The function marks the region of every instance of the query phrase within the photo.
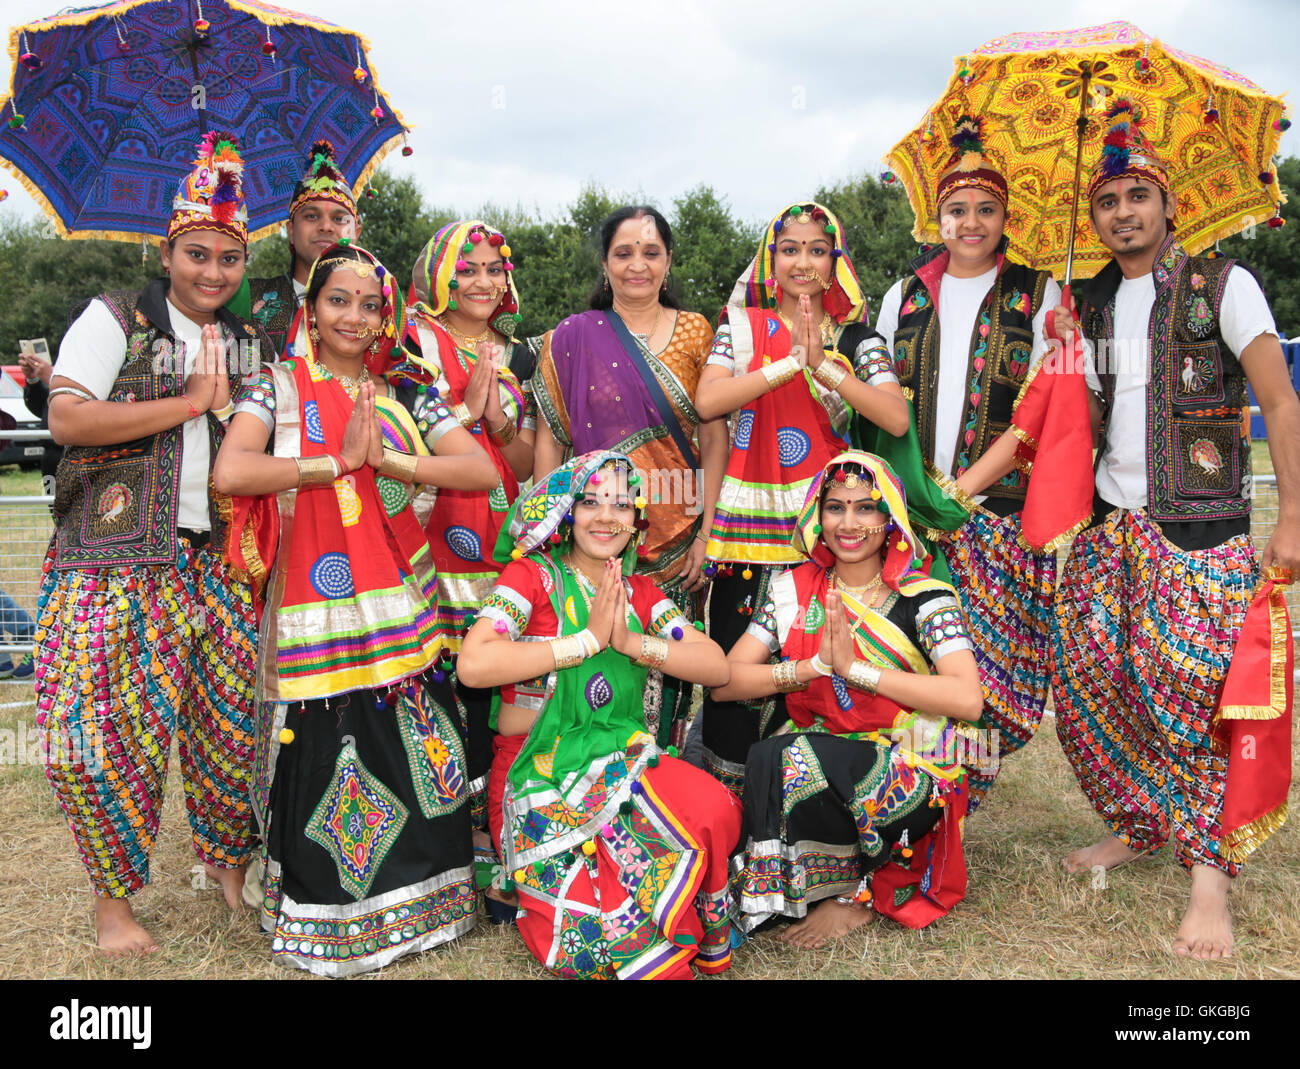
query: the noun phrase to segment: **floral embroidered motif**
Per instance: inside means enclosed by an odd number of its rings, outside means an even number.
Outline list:
[[[325,849],[336,865],[341,886],[357,899],[365,897],[375,876],[408,819],[408,810],[391,790],[365,768],[350,744],[340,754],[335,766],[335,775],[308,822],[305,835]]]
[[[1200,295],[1195,295],[1188,300],[1186,322],[1187,329],[1198,337],[1205,337],[1213,330],[1215,325],[1212,311],[1205,297]]]

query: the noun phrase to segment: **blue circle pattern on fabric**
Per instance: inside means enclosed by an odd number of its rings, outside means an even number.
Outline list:
[[[798,465],[809,455],[811,448],[811,441],[808,435],[796,427],[780,427],[777,433],[777,438],[779,461],[782,467],[792,467]]]
[[[317,402],[313,400],[309,400],[304,403],[305,432],[307,440],[315,444],[325,444],[325,439],[319,413]]]
[[[592,709],[599,709],[611,702],[613,697],[612,688],[603,673],[598,672],[588,682],[585,693],[586,699]]]
[[[315,591],[323,597],[334,599],[354,596],[355,591],[350,565],[346,554],[335,552],[322,554],[312,566],[309,572],[309,580]]]
[[[465,526],[452,526],[447,529],[444,537],[448,546],[455,555],[461,559],[470,562],[476,562],[481,560],[481,543],[477,534]]]
[[[743,410],[737,420],[734,441],[734,448],[745,449],[749,447],[754,415],[751,410]]]

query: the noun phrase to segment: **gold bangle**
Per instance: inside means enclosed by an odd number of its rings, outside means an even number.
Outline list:
[[[777,388],[792,380],[799,369],[797,363],[790,356],[762,367],[761,372],[768,385],[769,391]]]
[[[228,402],[226,406],[218,410],[211,410],[213,415],[219,420],[223,422],[228,422],[232,417],[235,411],[235,406],[233,402]]]
[[[822,660],[819,651],[810,659],[810,664],[813,670],[823,677],[830,677],[833,673],[832,667]]]
[[[466,405],[462,402],[452,406],[451,410],[453,414],[464,428],[468,429],[472,427],[478,422],[470,413]]]
[[[518,431],[513,421],[507,416],[501,428],[489,430],[490,435],[499,446],[506,447],[516,438]]]
[[[849,685],[870,695],[876,694],[879,681],[882,673],[881,669],[862,660],[858,659],[852,662],[846,680]]]
[[[585,629],[573,635],[565,636],[551,640],[549,645],[555,660],[555,669],[560,670],[577,666],[589,657],[599,652],[599,644],[590,630]]]
[[[333,484],[340,474],[332,456],[328,454],[304,458],[294,458],[298,468],[298,486],[329,485]]]
[[[847,375],[847,371],[843,366],[833,362],[829,357],[824,357],[822,361],[813,371],[813,377],[830,391],[836,391]]]
[[[800,683],[797,679],[797,661],[793,660],[779,661],[771,667],[771,682],[777,692],[784,693],[805,689],[806,685]]]
[[[634,659],[637,664],[653,669],[660,669],[666,661],[669,650],[668,642],[663,637],[643,634],[641,640],[640,654]]]
[[[549,644],[554,660],[554,666],[556,671],[578,666],[585,658],[585,649],[576,636],[567,636],[551,640]]]
[[[380,474],[394,478],[404,483],[411,484],[416,484],[416,471],[418,460],[417,456],[386,447],[383,450],[383,457],[379,470]]]

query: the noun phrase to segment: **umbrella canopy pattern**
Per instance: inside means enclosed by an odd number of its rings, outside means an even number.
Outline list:
[[[887,163],[903,183],[916,216],[914,236],[918,241],[939,241],[935,190],[952,154],[948,141],[961,114],[983,117],[983,147],[1008,180],[1010,200],[1006,230],[1012,254],[1032,266],[1063,275],[1069,238],[1083,62],[1090,64],[1088,120],[1083,139],[1083,181],[1100,156],[1106,123],[1101,112],[1116,97],[1129,97],[1139,107],[1145,135],[1167,163],[1178,207],[1175,219],[1181,242],[1192,254],[1253,224],[1263,225],[1276,214],[1280,196],[1273,159],[1287,123],[1283,102],[1234,72],[1168,47],[1125,21],[1077,30],[1016,34],[995,39],[955,61],[955,71],[943,95],[918,126],[887,155]],[[1078,278],[1092,277],[1110,257],[1090,226],[1086,202],[1079,207],[1073,275]]]
[[[0,158],[48,213],[63,237],[137,239],[141,234],[162,236],[178,181],[190,169],[199,136],[208,129],[233,131],[242,144],[251,241],[270,232],[283,221],[309,145],[323,137],[334,143],[338,167],[358,192],[385,154],[402,141],[407,128],[376,82],[364,37],[316,18],[248,0],[126,0],[60,14],[12,29],[8,48],[15,70],[8,97],[0,100]]]

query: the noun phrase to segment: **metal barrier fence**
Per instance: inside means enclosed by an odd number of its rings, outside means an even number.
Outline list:
[[[0,659],[15,654],[21,655],[32,649],[31,630],[34,626],[42,565],[53,530],[49,507],[53,497],[41,495],[9,495],[0,493],[0,625],[5,630],[0,636]],[[1262,550],[1277,523],[1278,505],[1276,477],[1271,475],[1255,476],[1252,532],[1258,549]],[[1300,626],[1300,584],[1288,588],[1287,598],[1294,625]],[[48,432],[5,432],[9,437],[47,435]]]

